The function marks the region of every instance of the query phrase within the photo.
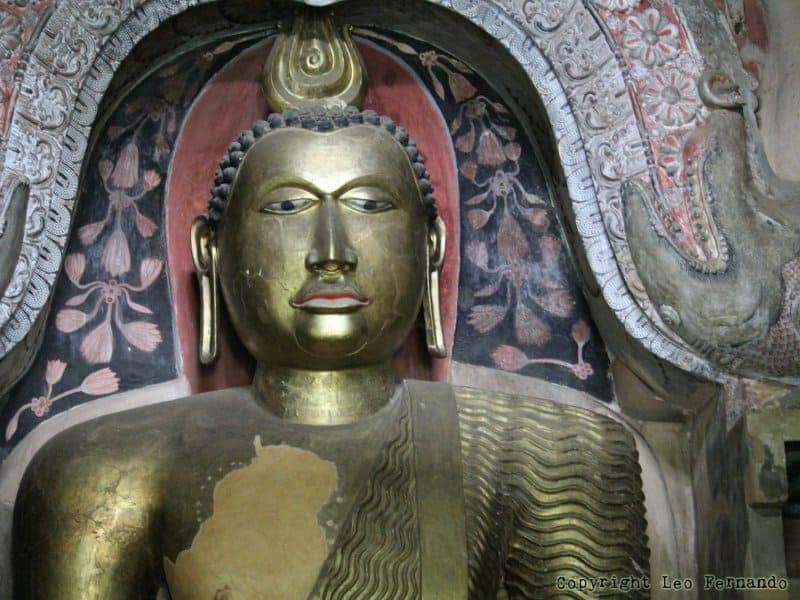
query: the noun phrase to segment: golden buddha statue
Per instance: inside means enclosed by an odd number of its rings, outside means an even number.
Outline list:
[[[367,110],[329,108],[275,113],[240,136],[222,162],[208,216],[194,221],[192,243],[203,299],[202,356],[207,362],[215,356],[217,280],[236,332],[258,363],[252,386],[209,393],[96,419],[59,434],[36,455],[25,476],[17,498],[13,536],[15,598],[106,600],[155,597],[160,589],[174,600],[327,599],[552,597],[563,594],[582,595],[563,584],[572,578],[645,576],[650,571],[639,468],[633,438],[619,423],[587,411],[544,401],[425,382],[395,380],[390,363],[423,309],[429,350],[444,353],[438,294],[445,234],[422,157],[401,127]]]

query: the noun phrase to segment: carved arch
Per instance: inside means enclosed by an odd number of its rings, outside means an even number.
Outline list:
[[[538,94],[555,140],[569,200],[565,209],[573,223],[595,281],[590,283],[623,325],[627,333],[653,354],[690,372],[712,379],[723,379],[722,373],[672,334],[650,304],[632,262],[625,238],[619,182],[648,173],[650,160],[648,143],[629,89],[631,78],[611,36],[596,7],[611,8],[630,0],[531,0],[496,3],[485,0],[426,0],[461,15],[504,46],[529,79],[527,85]],[[195,6],[216,3],[212,0],[64,0],[47,18],[24,68],[6,145],[3,178],[17,176],[30,183],[30,193],[24,222],[9,223],[9,227],[24,227],[18,258],[0,303],[0,379],[12,383],[24,371],[34,347],[21,341],[34,338],[42,322],[61,263],[74,212],[80,174],[100,104],[117,69],[136,44],[165,21]],[[0,197],[0,215],[5,215],[13,192]],[[597,111],[599,101],[606,109]]]

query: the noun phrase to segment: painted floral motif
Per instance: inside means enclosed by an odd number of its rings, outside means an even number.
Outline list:
[[[476,95],[477,90],[465,75],[473,75],[473,70],[463,62],[450,56],[431,50],[419,52],[410,45],[367,29],[357,29],[356,33],[390,44],[404,54],[416,57],[420,64],[427,72],[436,95],[442,100],[446,99],[445,86],[439,76],[443,75],[447,82],[447,88],[457,104]]]
[[[594,0],[594,3],[600,7],[608,10],[617,11],[626,11],[636,7],[641,3],[641,0]]]
[[[590,329],[586,321],[580,319],[572,327],[571,334],[572,338],[577,345],[577,363],[571,363],[562,360],[547,358],[529,358],[524,352],[513,346],[505,345],[498,347],[491,356],[498,366],[505,370],[516,371],[532,364],[551,364],[570,369],[578,379],[585,380],[595,372],[590,364],[584,361],[583,350],[590,338]]]
[[[158,228],[155,222],[143,214],[138,205],[138,201],[161,184],[161,175],[155,170],[146,170],[140,182],[139,172],[139,152],[135,142],[129,142],[123,149],[116,163],[106,160],[100,161],[98,168],[108,199],[107,211],[103,219],[83,226],[78,229],[78,237],[85,246],[92,245],[106,228],[109,223],[113,222],[113,230],[110,236],[106,239],[100,263],[110,275],[117,276],[127,273],[131,266],[131,256],[128,240],[122,228],[122,219],[124,214],[132,211],[136,229],[141,236],[148,238],[152,236]],[[133,193],[128,192],[138,188],[139,192]]]
[[[445,98],[444,87],[434,69],[443,72],[447,79],[448,86],[456,102],[461,102],[473,96],[478,91],[463,74],[472,74],[472,69],[462,62],[454,58],[440,54],[433,50],[419,53],[419,59],[422,65],[427,69],[436,93],[441,100]]]
[[[626,29],[622,39],[623,47],[628,50],[633,57],[639,60],[646,66],[661,65],[677,56],[680,46],[677,27],[652,7],[636,15],[630,16],[626,19]]]
[[[508,161],[517,161],[521,153],[521,146],[514,141],[517,133],[516,129],[503,124],[499,117],[508,114],[508,109],[499,102],[494,102],[483,96],[478,96],[463,103],[451,125],[451,132],[454,136],[454,143],[457,150],[466,154],[476,151],[477,164],[496,167]]]
[[[662,71],[656,71],[648,81],[643,90],[643,99],[645,108],[649,115],[662,124],[669,126],[679,126],[687,124],[694,119],[701,105],[695,82],[692,78],[676,69],[672,68]]]
[[[55,294],[50,327],[43,344],[44,352],[62,357],[61,365],[45,361],[43,354],[15,388],[2,416],[12,431],[9,445],[17,442],[36,422],[18,417],[29,409],[32,415],[44,419],[63,409],[53,403],[68,394],[41,393],[42,379],[56,381],[60,368],[72,384],[88,373],[117,373],[114,378],[129,388],[170,380],[177,375],[169,311],[155,310],[169,305],[169,287],[163,274],[166,240],[160,221],[164,198],[164,180],[180,125],[202,85],[248,42],[228,42],[193,51],[164,66],[127,94],[112,116],[100,142],[95,147],[89,163],[95,167],[86,172],[75,217],[76,228]],[[13,6],[4,9],[22,14],[25,28],[46,8],[48,2],[41,0],[23,11]],[[99,376],[85,379],[80,392],[89,396],[110,393],[104,390],[104,379]],[[37,147],[37,157],[20,157],[20,164],[44,160],[53,153],[46,145]],[[103,12],[85,0],[89,19],[103,20]],[[0,61],[0,87],[5,81],[7,62]],[[73,397],[61,406],[83,402],[84,398]]]
[[[20,47],[22,38],[21,25],[21,21],[19,17],[9,12],[0,12],[0,60],[6,60],[12,57]]]
[[[68,389],[54,396],[54,386],[60,382],[67,366],[65,362],[58,360],[49,360],[47,364],[45,374],[46,391],[43,395],[32,398],[29,402],[21,406],[9,421],[5,431],[5,441],[8,442],[16,433],[21,415],[28,409],[37,417],[41,418],[48,414],[53,404],[69,396],[80,393],[92,396],[102,396],[116,392],[119,387],[119,379],[116,373],[107,367],[93,372],[86,376],[80,384],[76,387]]]
[[[63,333],[72,333],[86,327],[100,312],[105,312],[99,324],[86,335],[79,347],[80,354],[89,364],[108,363],[112,358],[114,346],[112,322],[131,345],[145,352],[153,352],[162,341],[160,330],[156,324],[146,321],[124,321],[121,315],[123,306],[132,311],[151,316],[154,312],[147,307],[132,300],[130,294],[143,291],[155,282],[162,270],[162,261],[154,258],[145,259],[141,264],[138,285],[120,282],[115,279],[96,281],[84,284],[80,282],[85,270],[86,260],[83,254],[70,254],[65,259],[65,272],[72,284],[80,289],[81,293],[68,299],[65,304],[70,307],[83,305],[83,310],[65,308],[59,311],[56,317],[56,328]]]

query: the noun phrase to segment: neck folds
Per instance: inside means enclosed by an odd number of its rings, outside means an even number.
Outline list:
[[[389,363],[372,366],[333,371],[297,369],[259,366],[254,377],[253,386],[258,401],[279,418],[300,423],[318,425],[333,425],[348,424],[375,413],[388,403],[395,391],[395,377]]]

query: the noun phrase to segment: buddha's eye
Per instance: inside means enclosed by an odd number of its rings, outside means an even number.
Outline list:
[[[270,202],[262,206],[262,211],[274,214],[279,214],[283,215],[294,214],[300,212],[314,204],[315,200],[308,198],[295,198],[271,202]]]
[[[343,199],[343,202],[349,207],[361,212],[368,213],[375,213],[388,210],[394,207],[393,203],[388,200],[351,197]]]

